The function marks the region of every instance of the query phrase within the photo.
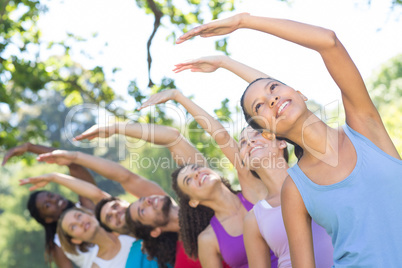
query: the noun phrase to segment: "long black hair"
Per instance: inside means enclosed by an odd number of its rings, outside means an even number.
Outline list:
[[[34,191],[29,197],[27,204],[27,209],[29,210],[30,214],[38,223],[42,225],[45,230],[45,246],[46,258],[49,263],[51,262],[52,258],[51,253],[55,246],[54,239],[56,233],[57,225],[57,221],[52,222],[50,223],[46,223],[45,220],[40,214],[39,210],[36,205],[36,200],[38,195],[43,192],[48,192],[46,191]],[[72,201],[68,200],[67,201],[67,205],[65,209],[62,211],[64,211],[72,207],[74,207],[74,203]]]
[[[280,83],[286,85],[278,80],[270,78],[258,78],[250,83],[245,90],[241,98],[241,105],[243,113],[248,124],[254,129],[260,132],[264,130],[254,119],[246,110],[244,105],[244,101],[246,93],[250,87],[251,86],[258,81],[265,79],[269,79],[274,80]],[[303,151],[302,147],[301,147],[294,142],[286,138],[278,137],[275,138],[280,139],[281,139],[286,141],[294,146],[294,150],[296,157],[297,157],[299,161],[303,155]]]

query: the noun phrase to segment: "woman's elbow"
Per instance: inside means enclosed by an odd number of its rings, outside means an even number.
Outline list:
[[[333,30],[327,29],[325,29],[323,35],[322,33],[323,38],[322,47],[321,45],[321,50],[324,50],[334,48],[338,46],[340,42],[336,34]]]

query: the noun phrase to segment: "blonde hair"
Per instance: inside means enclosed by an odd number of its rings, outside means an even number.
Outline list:
[[[77,251],[77,247],[81,252],[88,252],[89,248],[93,246],[93,244],[88,242],[83,241],[82,243],[78,245],[72,242],[73,237],[63,230],[62,226],[62,222],[66,214],[71,211],[76,210],[74,211],[79,211],[86,214],[92,215],[94,214],[90,211],[84,208],[73,207],[63,212],[60,217],[58,221],[57,228],[56,232],[59,238],[61,246],[64,251],[74,255],[78,255],[80,253]]]

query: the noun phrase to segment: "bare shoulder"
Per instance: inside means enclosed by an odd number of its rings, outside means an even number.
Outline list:
[[[257,221],[256,218],[254,211],[254,209],[251,209],[246,215],[244,219],[244,228],[247,227],[247,228],[252,227],[258,227]]]
[[[208,244],[212,242],[217,241],[217,238],[213,229],[211,225],[208,225],[205,230],[202,231],[198,236],[198,243],[200,244],[204,244],[208,243]]]
[[[291,175],[288,175],[285,180],[282,186],[281,194],[282,198],[284,194],[285,196],[290,195],[291,195],[297,192],[298,194],[298,190],[296,186],[296,185],[290,176]]]
[[[213,228],[209,225],[207,228],[198,235],[198,253],[201,261],[201,257],[203,260],[203,256],[205,256],[220,255],[220,253],[219,244]]]

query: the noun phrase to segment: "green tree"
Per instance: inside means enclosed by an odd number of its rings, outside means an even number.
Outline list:
[[[386,128],[398,151],[401,155],[402,149],[402,124],[400,118],[402,118],[402,54],[399,54],[381,65],[378,69],[367,82],[370,95],[381,115]]]

